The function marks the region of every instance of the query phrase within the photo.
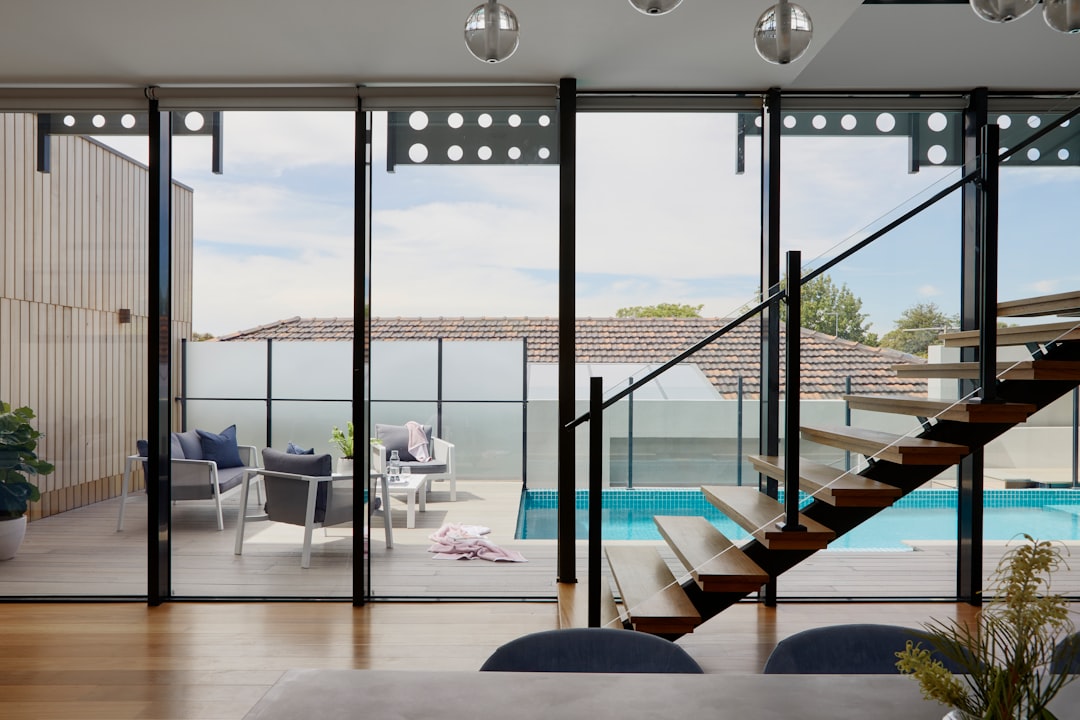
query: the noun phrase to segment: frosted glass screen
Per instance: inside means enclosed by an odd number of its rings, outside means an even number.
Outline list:
[[[522,409],[519,404],[465,403],[446,404],[443,412],[444,428],[443,437],[455,445],[455,456],[458,476],[481,479],[521,479],[522,471],[523,428]]]
[[[275,398],[313,399],[349,399],[352,395],[352,342],[282,342],[272,344],[272,393]]]
[[[443,341],[443,388],[444,400],[521,400],[523,392],[524,354],[524,345],[522,341],[494,341],[488,342],[466,341]]]
[[[437,405],[433,402],[414,402],[406,403],[372,402],[370,406],[371,422],[375,424],[389,424],[402,425],[411,420],[430,426],[437,432]],[[372,430],[366,434],[369,438],[374,436],[374,431]]]
[[[335,402],[307,402],[278,400],[273,403],[271,416],[272,422],[273,447],[283,451],[290,441],[306,449],[313,448],[316,454],[330,453],[335,457],[341,456],[340,450],[329,442],[333,426],[344,430],[351,417],[351,403],[347,401]],[[356,433],[355,438],[357,446],[363,447],[363,433]]]
[[[187,419],[185,430],[202,429],[217,433],[231,425],[235,424],[237,428],[237,443],[243,445],[253,445],[260,449],[266,445],[266,405],[264,401],[189,400],[186,404]]]
[[[267,344],[263,342],[187,342],[186,347],[187,364],[185,393],[188,397],[207,398],[262,398],[266,396],[267,384]]]
[[[376,400],[432,400],[436,398],[438,390],[438,343],[434,341],[402,342],[388,341],[372,341],[370,348],[370,369],[371,399]]]

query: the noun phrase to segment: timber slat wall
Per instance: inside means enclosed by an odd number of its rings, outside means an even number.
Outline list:
[[[36,427],[47,435],[38,447],[38,456],[56,465],[56,472],[37,481],[44,497],[31,508],[31,521],[119,495],[125,457],[134,452],[136,439],[146,434],[148,237],[148,172],[144,166],[90,139],[73,136],[51,137],[51,173],[36,172],[36,116],[29,114],[1,114],[0,123],[0,399],[17,406],[28,405],[37,413]],[[193,198],[191,189],[173,184],[173,285],[174,387],[179,387],[179,338],[191,337]],[[120,324],[118,310],[131,309],[131,324]]]

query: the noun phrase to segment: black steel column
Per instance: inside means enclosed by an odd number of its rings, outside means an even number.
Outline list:
[[[761,177],[761,288],[763,299],[779,291],[781,278],[780,269],[780,160],[781,115],[780,91],[774,88],[766,93],[763,111]],[[779,455],[779,372],[780,320],[779,305],[775,303],[765,309],[761,315],[760,358],[760,397],[759,452],[764,455]],[[759,487],[773,497],[778,496],[778,482],[759,473]],[[764,588],[764,603],[771,606],[776,604],[776,583],[773,579]]]
[[[957,598],[974,605],[981,605],[983,532],[982,499],[984,460],[983,450],[979,447],[960,463],[958,477]],[[974,330],[979,328],[981,286],[980,271],[980,239],[982,220],[982,197],[976,183],[969,183],[963,187],[962,200],[963,226],[961,256],[961,330]],[[986,88],[978,88],[971,93],[969,104],[963,115],[964,173],[970,173],[978,167],[982,138],[980,130],[988,124],[988,94]],[[961,360],[967,362],[978,361],[977,348],[961,348]],[[975,390],[977,384],[969,379],[960,382],[961,396],[965,396]]]
[[[264,447],[273,447],[272,437],[272,408],[273,388],[272,384],[273,370],[273,359],[272,361],[273,349],[273,339],[267,339],[266,344],[266,385],[265,410],[266,414],[265,429],[265,442]]]
[[[979,253],[980,289],[978,305],[980,314],[979,325],[981,330],[979,346],[980,380],[982,403],[998,402],[996,373],[997,359],[998,240],[999,172],[998,151],[1000,144],[1000,133],[997,125],[987,124],[981,128],[981,154],[979,182],[982,200],[981,204],[979,238]]]
[[[601,627],[601,587],[602,583],[601,562],[602,527],[603,412],[603,382],[601,377],[590,377],[589,464],[588,515],[589,519],[588,546],[588,627]]]
[[[353,335],[352,356],[352,392],[351,417],[355,430],[370,427],[370,407],[365,369],[365,352],[370,336],[370,255],[371,251],[370,218],[371,203],[370,186],[371,159],[370,114],[363,109],[363,101],[359,98],[354,125],[354,227],[353,231],[354,263],[353,322],[356,329]],[[354,475],[354,486],[365,490],[369,503],[354,503],[354,526],[363,530],[353,533],[352,591],[354,606],[363,606],[370,596],[370,562],[364,548],[365,540],[370,534],[368,509],[375,498],[375,491],[370,482],[370,454],[367,439],[361,435],[359,452],[354,448],[355,462],[362,474],[359,481]]]
[[[557,565],[558,582],[576,583],[575,540],[575,435],[573,429],[566,429],[575,418],[575,345],[576,301],[575,290],[576,266],[576,79],[565,78],[560,81],[558,106],[560,154],[559,243],[559,305],[557,485],[558,490]]]
[[[149,110],[149,226],[148,231],[149,253],[148,322],[148,440],[152,447],[148,460],[148,512],[147,533],[148,561],[148,603],[157,606],[171,597],[171,466],[170,462],[172,310],[171,303],[171,113],[159,110],[157,101],[151,98]]]
[[[787,314],[785,328],[786,342],[785,409],[785,435],[784,440],[785,520],[777,525],[786,532],[806,531],[806,527],[799,524],[800,412],[801,314],[801,253],[797,251],[787,251],[787,279],[786,294]]]

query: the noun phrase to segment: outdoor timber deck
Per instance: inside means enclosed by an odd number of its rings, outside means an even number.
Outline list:
[[[376,519],[370,543],[372,588],[376,598],[529,598],[555,601],[556,549],[554,540],[513,540],[521,485],[512,481],[459,481],[458,502],[448,502],[448,492],[437,484],[426,513],[418,513],[416,529],[406,530],[404,504],[394,499],[395,548],[386,550],[380,519]],[[344,528],[316,531],[311,569],[299,568],[300,528],[268,523],[250,523],[243,556],[233,555],[237,506],[235,500],[226,507],[226,530],[216,531],[212,505],[193,502],[177,504],[172,586],[177,597],[351,597],[351,530]],[[130,500],[124,533],[116,533],[117,500],[109,500],[31,523],[17,558],[0,563],[0,596],[47,597],[137,597],[146,595],[146,550],[145,495]],[[912,541],[913,552],[833,550],[819,552],[780,578],[780,598],[948,597],[955,592],[955,549],[952,543]],[[446,522],[482,524],[492,528],[491,540],[501,546],[522,552],[530,562],[520,564],[433,559],[427,551],[429,534]],[[1080,563],[1073,559],[1070,569],[1055,576],[1055,590],[1080,597]],[[633,541],[657,547],[678,579],[686,579],[686,570],[663,541]],[[989,575],[1002,551],[1002,543],[987,542],[983,570]],[[587,544],[577,543],[577,575],[585,580]],[[1071,543],[1074,556],[1080,556],[1080,548]]]

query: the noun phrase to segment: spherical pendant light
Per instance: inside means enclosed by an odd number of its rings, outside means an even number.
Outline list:
[[[506,60],[517,50],[519,39],[519,25],[516,15],[503,4],[491,0],[476,7],[467,18],[464,31],[465,42],[470,53],[479,60],[490,63],[496,63]]]
[[[1080,0],[1044,0],[1044,6],[1043,13],[1046,24],[1053,29],[1060,32],[1073,34],[1080,32]]]
[[[798,5],[782,0],[762,14],[757,21],[754,32],[754,41],[757,52],[762,58],[771,63],[784,65],[799,59],[807,49],[812,38],[812,22],[806,10]]]
[[[661,15],[669,13],[681,4],[682,0],[629,0],[630,4],[641,13],[649,15]]]
[[[1037,4],[1039,0],[969,0],[969,4],[977,16],[987,21],[997,23],[1003,23],[1015,20],[1030,12]]]

